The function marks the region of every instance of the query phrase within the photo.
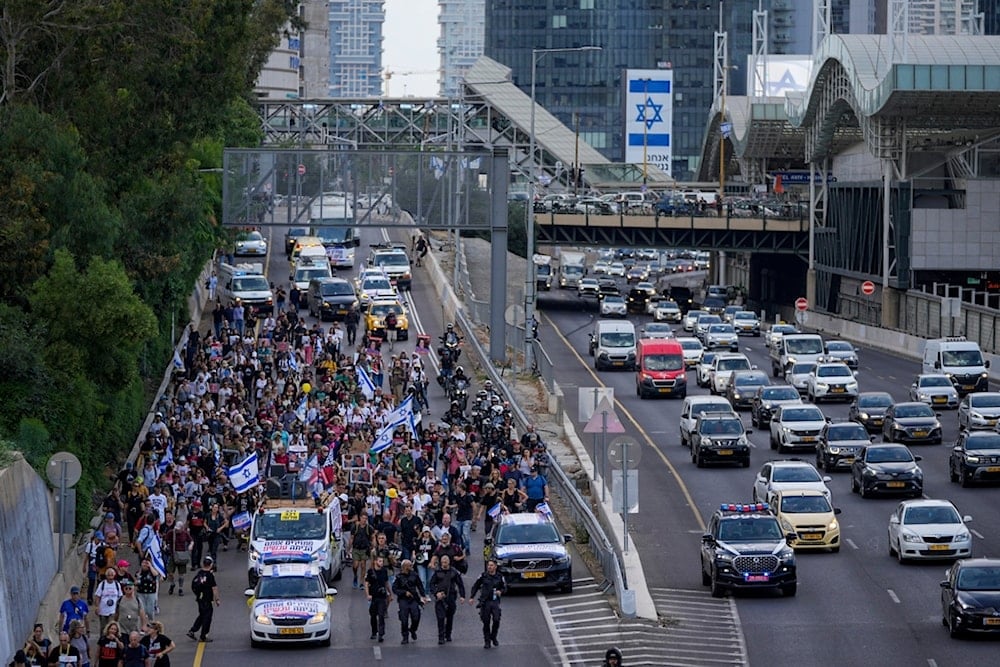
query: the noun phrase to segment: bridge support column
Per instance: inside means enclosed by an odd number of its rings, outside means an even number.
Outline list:
[[[882,328],[897,329],[899,324],[898,310],[899,306],[899,291],[894,288],[886,288],[882,290],[881,324]]]
[[[717,272],[717,279],[716,284],[723,285],[727,285],[727,265],[726,267],[727,257],[726,252],[722,251],[718,251]]]
[[[811,267],[807,269],[806,278],[806,298],[810,304],[810,308],[816,308],[815,304],[817,303],[816,284],[816,269]]]
[[[507,285],[507,253],[508,239],[507,208],[509,161],[507,149],[498,149],[493,152],[490,165],[491,223],[491,269],[489,335],[490,343],[490,359],[495,362],[504,362],[506,358],[505,331],[506,326],[505,317]]]

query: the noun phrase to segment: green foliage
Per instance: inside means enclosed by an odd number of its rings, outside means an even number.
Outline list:
[[[49,457],[53,452],[49,433],[43,422],[36,418],[25,418],[21,420],[17,437],[18,447],[29,463],[37,469],[45,466]]]
[[[524,202],[509,202],[507,212],[508,236],[507,251],[526,258],[527,248],[527,239],[525,213],[525,207]],[[492,236],[488,230],[464,233],[465,236],[480,238],[490,241]],[[537,241],[537,230],[536,232],[536,243]]]

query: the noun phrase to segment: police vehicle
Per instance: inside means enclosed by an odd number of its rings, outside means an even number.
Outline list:
[[[327,586],[316,565],[308,563],[265,563],[261,567],[261,575],[255,587],[246,589],[250,614],[251,646],[255,648],[267,643],[311,642],[328,647],[331,641],[331,623],[330,606],[338,590]]]

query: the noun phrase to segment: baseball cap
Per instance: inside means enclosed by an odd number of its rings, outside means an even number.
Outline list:
[[[214,559],[210,556],[205,556],[203,559],[203,565],[213,564],[214,563]]]
[[[196,507],[201,507],[203,504],[201,500],[193,500],[195,501],[191,504]]]
[[[111,519],[115,518],[115,517],[114,513],[110,512],[107,512],[105,516],[106,519]]]
[[[80,589],[78,586],[74,586],[70,588],[70,594],[78,594],[80,593]]]
[[[105,535],[102,531],[99,531],[95,532],[94,537],[101,540],[105,539]]]

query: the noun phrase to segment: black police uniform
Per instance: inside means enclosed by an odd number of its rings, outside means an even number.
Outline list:
[[[407,644],[412,639],[417,640],[417,632],[421,617],[423,603],[421,599],[427,595],[420,577],[415,570],[411,569],[407,574],[402,572],[395,577],[392,588],[399,604],[399,619],[401,623],[402,643]]]
[[[385,623],[388,604],[389,588],[389,574],[385,567],[379,569],[370,568],[367,573],[365,581],[368,586],[367,590],[372,599],[370,603],[369,610],[371,629],[371,639],[382,641],[385,633]]]
[[[456,610],[456,598],[465,598],[465,586],[460,574],[453,566],[446,569],[440,568],[435,571],[430,580],[431,593],[435,598],[435,611],[437,619],[439,644],[452,640],[452,632],[454,617]]]
[[[505,579],[499,571],[492,575],[485,571],[475,580],[471,590],[471,596],[476,597],[478,592],[478,605],[483,626],[484,648],[489,648],[491,641],[494,646],[500,645],[497,638],[501,616],[501,610],[500,597],[508,591]]]

